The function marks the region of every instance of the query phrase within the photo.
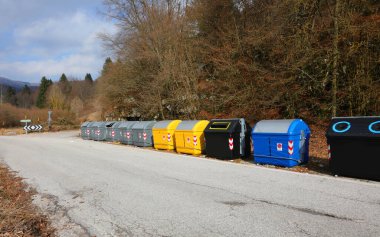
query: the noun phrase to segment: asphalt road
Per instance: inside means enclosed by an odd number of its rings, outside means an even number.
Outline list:
[[[88,235],[105,236],[346,236],[380,236],[380,183],[341,178],[297,173],[266,168],[253,165],[244,165],[131,147],[91,141],[84,141],[77,137],[77,131],[46,134],[35,134],[24,136],[0,137],[0,159],[14,170],[39,192],[34,202],[50,215],[61,236],[84,236]]]

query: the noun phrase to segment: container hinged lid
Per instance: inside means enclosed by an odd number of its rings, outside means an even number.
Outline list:
[[[289,129],[291,125],[294,121],[297,121],[295,119],[292,119],[288,120],[263,120],[257,123],[255,127],[254,128],[253,133],[268,133],[287,134],[289,131]]]

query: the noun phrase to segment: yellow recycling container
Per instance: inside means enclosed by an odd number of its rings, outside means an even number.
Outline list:
[[[174,150],[175,148],[175,135],[174,133],[177,127],[181,122],[181,120],[163,120],[165,121],[160,121],[156,123],[152,129],[154,146],[157,149],[170,150]]]
[[[206,120],[191,120],[189,121],[182,121],[177,128],[175,132],[176,142],[176,149],[178,153],[183,153],[195,155],[201,155],[205,148],[204,130],[210,122]]]

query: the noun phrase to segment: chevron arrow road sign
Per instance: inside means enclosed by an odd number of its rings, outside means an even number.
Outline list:
[[[24,130],[29,131],[38,131],[42,130],[43,126],[42,128],[42,125],[27,125],[29,126],[24,126]]]

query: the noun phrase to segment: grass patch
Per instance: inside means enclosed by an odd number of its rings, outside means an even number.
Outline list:
[[[0,237],[37,236],[45,237],[50,236],[55,236],[54,231],[49,222],[46,216],[40,213],[37,207],[33,205],[32,200],[33,190],[27,190],[26,183],[22,182],[22,178],[17,177],[14,172],[9,171],[9,169],[3,165],[0,164]]]

